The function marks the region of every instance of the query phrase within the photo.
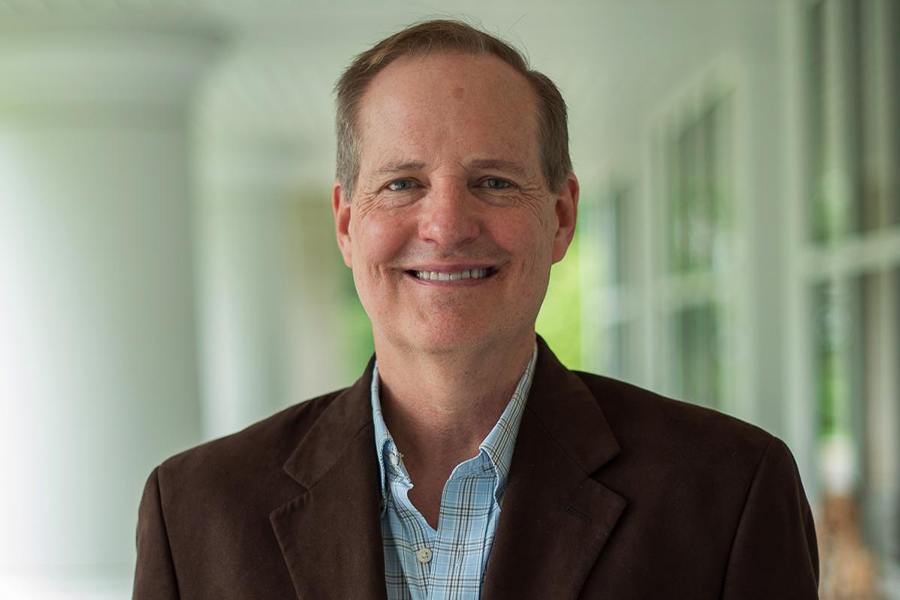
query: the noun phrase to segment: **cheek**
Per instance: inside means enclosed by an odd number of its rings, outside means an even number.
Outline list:
[[[394,218],[385,213],[369,213],[362,219],[351,224],[351,232],[355,254],[359,253],[364,259],[368,267],[388,260],[402,248],[405,242],[406,234],[403,229],[401,220]]]
[[[523,262],[528,270],[548,268],[551,262],[552,252],[553,232],[542,222],[530,215],[521,215],[514,219],[509,218],[501,222],[499,226],[494,228],[494,241],[513,257]]]

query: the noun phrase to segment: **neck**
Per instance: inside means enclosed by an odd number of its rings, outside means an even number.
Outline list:
[[[477,454],[478,447],[496,423],[509,401],[532,355],[535,339],[533,331],[512,343],[492,344],[488,347],[433,354],[376,343],[384,419],[401,453],[412,478],[416,471],[447,474],[459,463]]]

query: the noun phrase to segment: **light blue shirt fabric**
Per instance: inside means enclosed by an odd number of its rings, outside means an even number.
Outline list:
[[[537,352],[536,345],[532,357],[501,417],[480,446],[478,455],[461,463],[454,468],[443,489],[437,530],[433,529],[409,500],[408,493],[413,486],[400,454],[384,421],[381,408],[377,362],[373,372],[371,393],[376,449],[380,472],[382,506],[381,521],[384,550],[387,595],[389,600],[470,600],[480,598],[483,580],[500,512],[500,504],[507,481],[517,433],[532,381]]]

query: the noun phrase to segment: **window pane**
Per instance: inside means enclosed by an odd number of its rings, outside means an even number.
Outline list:
[[[604,259],[605,264],[604,285],[620,286],[632,282],[635,276],[634,269],[628,267],[636,261],[629,247],[633,209],[627,191],[622,188],[615,188],[603,203],[600,216],[603,232]]]
[[[900,267],[819,283],[812,288],[815,390],[819,413],[820,464],[823,488],[820,547],[823,560],[822,597],[836,597],[837,589],[844,589],[848,597],[872,597],[878,576],[879,556],[897,565],[900,543],[900,498],[897,480],[900,464],[897,440],[900,435],[900,350]]]
[[[674,273],[708,270],[721,265],[727,236],[727,213],[729,209],[729,178],[730,159],[728,129],[729,97],[723,97],[711,102],[698,114],[678,126],[666,149],[666,157],[668,188],[668,269]]]
[[[881,157],[881,164],[886,165],[883,173],[887,216],[886,220],[889,225],[896,226],[900,225],[900,175],[896,166],[900,161],[900,32],[900,2],[893,0],[881,3],[886,13],[884,17],[888,25],[884,26],[885,59],[879,74],[884,78],[884,90],[882,98],[885,104],[884,115],[884,122],[879,124],[887,138],[886,149],[887,156]]]
[[[859,37],[861,46],[860,87],[862,114],[862,140],[861,231],[866,232],[897,225],[898,219],[897,165],[900,161],[900,75],[900,4],[894,0],[870,0],[861,3]]]
[[[889,164],[896,137],[896,87],[896,32],[880,22],[883,18],[895,19],[896,2],[877,3],[859,0],[819,1],[809,7],[807,15],[807,144],[809,160],[809,231],[813,242],[823,243],[874,230],[895,222],[892,174],[897,169]]]
[[[825,95],[826,67],[824,41],[824,2],[817,2],[809,7],[806,22],[806,84],[807,90],[806,123],[810,197],[809,216],[810,233],[813,240],[825,239],[827,228],[827,220],[825,215],[822,184],[826,170],[824,134],[825,122]]]
[[[858,317],[862,343],[858,357],[860,365],[861,391],[859,397],[861,420],[861,483],[860,487],[866,536],[872,547],[896,563],[900,562],[900,488],[897,480],[900,473],[900,445],[896,442],[900,436],[900,266],[892,270],[869,273],[859,278],[860,300]]]
[[[670,240],[671,250],[669,254],[670,264],[670,269],[676,272],[689,271],[690,263],[688,251],[690,233],[689,229],[688,216],[690,209],[690,198],[693,192],[694,182],[693,166],[694,162],[693,142],[695,127],[690,123],[680,133],[670,147],[669,156],[667,161],[670,166],[670,175],[669,179],[671,204],[670,213]]]
[[[603,372],[615,378],[635,383],[637,374],[635,360],[636,341],[635,336],[637,327],[631,322],[620,322],[609,326],[604,337],[604,367]]]
[[[821,441],[836,437],[852,439],[854,431],[851,396],[854,385],[850,379],[853,375],[851,361],[855,344],[852,335],[854,330],[851,312],[850,284],[829,281],[816,284],[813,289],[814,386],[818,410],[818,434]]]
[[[720,321],[716,305],[706,304],[699,306],[689,307],[675,313],[671,318],[672,344],[671,351],[672,385],[677,396],[689,402],[713,408],[720,408],[722,404],[723,351],[720,333]]]

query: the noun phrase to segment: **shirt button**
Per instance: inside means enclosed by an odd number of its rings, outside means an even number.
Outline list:
[[[432,558],[432,552],[428,547],[423,547],[416,551],[416,556],[420,563],[429,563]]]
[[[397,454],[395,453],[391,453],[389,457],[390,462],[395,468],[399,468],[400,460]]]

